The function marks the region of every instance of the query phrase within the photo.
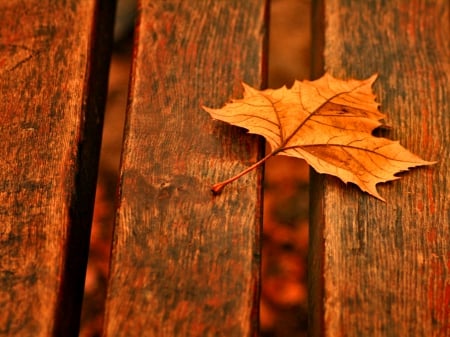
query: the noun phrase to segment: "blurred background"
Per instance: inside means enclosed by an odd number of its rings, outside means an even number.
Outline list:
[[[307,323],[307,289],[306,282],[307,274],[306,265],[308,245],[308,214],[309,202],[308,198],[309,168],[302,160],[280,156],[270,159],[266,165],[264,187],[264,212],[262,258],[262,283],[260,309],[261,337],[306,337]],[[102,333],[103,307],[106,289],[114,212],[114,203],[122,142],[122,133],[127,99],[128,81],[132,51],[132,33],[136,11],[136,0],[118,0],[115,34],[115,46],[111,66],[108,101],[106,111],[95,208],[91,239],[91,247],[87,271],[80,337],[100,337]],[[307,79],[310,75],[310,14],[311,0],[270,0],[269,73],[268,86],[273,89],[285,85],[290,86],[295,79]]]

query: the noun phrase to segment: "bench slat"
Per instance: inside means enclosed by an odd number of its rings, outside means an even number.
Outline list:
[[[112,30],[113,11],[108,1],[96,8],[95,2],[87,0],[65,2],[31,1],[3,1],[0,5],[1,26],[0,31],[0,140],[0,225],[0,336],[77,336],[89,240],[101,130],[102,113],[106,94],[108,63],[108,32]],[[103,48],[98,48],[93,32],[102,37]]]
[[[450,230],[450,178],[449,156],[450,150],[450,65],[449,22],[450,4],[449,0],[423,1],[360,1],[326,0],[316,3],[316,17],[325,22],[323,56],[324,68],[340,78],[365,78],[376,72],[380,75],[375,87],[382,110],[388,114],[388,123],[392,128],[387,135],[427,160],[440,160],[435,166],[416,169],[402,176],[401,180],[379,186],[380,194],[388,200],[386,204],[361,192],[354,186],[346,187],[335,178],[315,175],[312,187],[311,252],[311,282],[312,336],[450,336],[449,300]],[[319,61],[315,70],[317,77],[323,70]],[[316,60],[321,58],[320,47],[317,51]]]
[[[262,69],[265,34],[265,2],[260,0],[242,1],[197,1],[153,0],[141,1],[135,46],[135,50],[121,171],[120,203],[116,219],[111,270],[106,311],[105,330],[107,336],[253,336],[258,318],[260,245],[260,172],[255,172],[226,188],[221,196],[213,197],[209,189],[211,184],[227,178],[255,162],[262,153],[261,141],[238,129],[212,120],[200,105],[219,107],[230,97],[241,94],[240,80],[259,87],[263,77]]]

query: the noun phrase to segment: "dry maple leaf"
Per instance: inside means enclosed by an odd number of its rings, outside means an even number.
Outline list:
[[[374,75],[364,81],[354,80],[343,81],[326,74],[316,81],[296,81],[291,88],[269,89],[261,91],[244,84],[244,98],[235,99],[220,109],[203,108],[215,119],[248,129],[249,132],[263,136],[271,146],[271,152],[265,157],[236,176],[213,186],[212,191],[217,194],[228,184],[262,164],[269,158],[276,155],[283,155],[302,158],[318,172],[338,176],[342,181],[355,183],[364,191],[384,201],[376,189],[376,184],[400,178],[394,175],[411,167],[433,164],[433,162],[425,161],[408,151],[397,142],[385,138],[375,137],[371,134],[374,129],[380,126],[385,115],[380,112],[371,88],[378,75]]]

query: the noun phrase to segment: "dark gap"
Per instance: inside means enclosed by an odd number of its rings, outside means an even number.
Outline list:
[[[302,160],[284,156],[276,156],[269,159],[265,167],[263,240],[262,249],[262,277],[260,309],[261,337],[302,337],[307,335],[308,310],[307,301],[307,267],[309,192],[309,166]],[[295,80],[310,79],[311,11],[311,0],[271,0],[270,7],[269,47],[268,66],[268,88],[278,88],[284,85],[290,87]]]
[[[79,337],[98,337],[102,336],[107,286],[109,271],[110,250],[112,241],[113,225],[115,210],[115,199],[117,184],[119,177],[119,169],[125,114],[127,103],[128,86],[132,55],[133,32],[136,9],[136,0],[118,0],[114,33],[114,45],[110,68],[107,100],[104,119],[104,124],[96,193],[88,262],[86,276]]]

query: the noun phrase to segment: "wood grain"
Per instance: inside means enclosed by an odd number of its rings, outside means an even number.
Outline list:
[[[265,2],[260,0],[244,1],[160,1],[141,1],[135,46],[135,58],[133,67],[121,173],[120,203],[117,213],[105,325],[106,336],[253,336],[256,332],[259,299],[260,229],[261,200],[259,182],[262,172],[254,172],[226,188],[220,196],[214,197],[210,191],[211,184],[225,179],[254,163],[261,154],[261,141],[239,129],[211,119],[201,106],[219,107],[231,97],[243,93],[239,82],[244,81],[258,87],[262,84],[265,31]]]
[[[23,1],[13,0],[0,3],[0,15],[2,23],[0,27],[0,138],[2,142],[0,149],[0,276],[0,336],[77,336],[89,239],[101,129],[102,114],[105,99],[108,61],[108,48],[112,27],[113,12],[108,1],[96,6],[93,1]],[[99,47],[97,37],[101,38],[103,47]]]
[[[396,140],[413,152],[428,160],[439,160],[435,166],[415,169],[401,176],[401,180],[378,186],[386,204],[358,191],[354,186],[345,186],[334,178],[315,175],[313,186],[311,233],[311,307],[313,311],[311,322],[311,336],[450,336],[450,198],[450,164],[448,159],[450,150],[450,50],[449,35],[450,4],[447,0],[425,1],[416,0],[376,1],[325,0],[315,8],[322,9],[324,28],[323,64],[326,70],[341,78],[365,78],[374,73],[380,73],[375,88],[382,111],[388,114],[387,123],[393,128],[383,135]],[[315,68],[316,78],[325,69]]]

